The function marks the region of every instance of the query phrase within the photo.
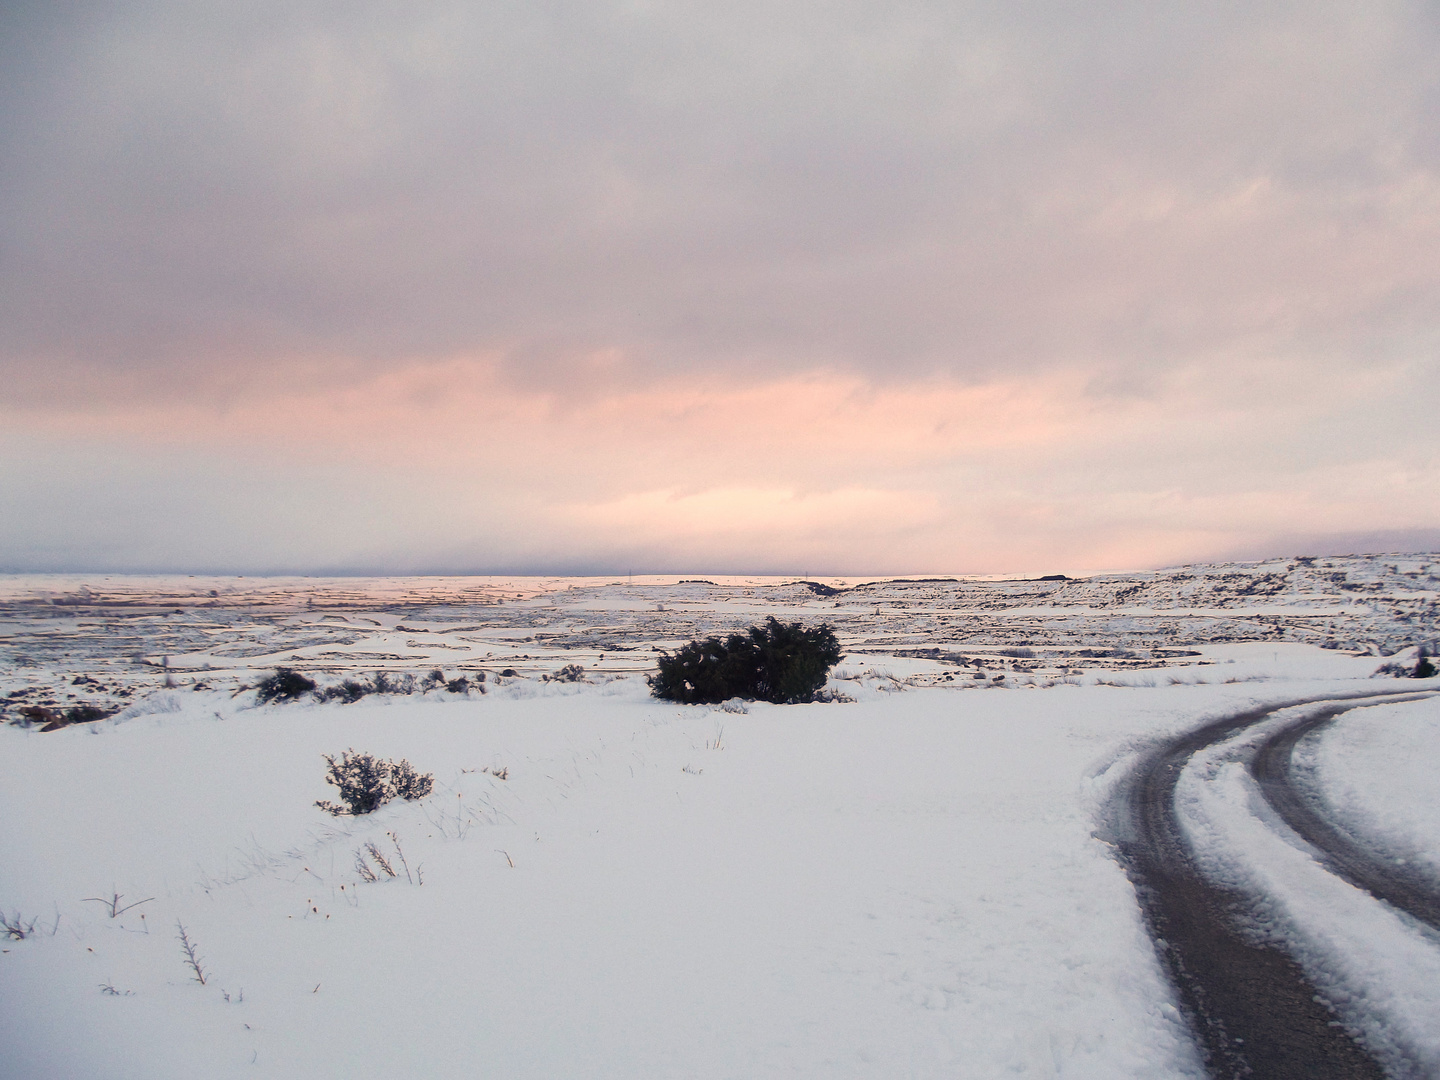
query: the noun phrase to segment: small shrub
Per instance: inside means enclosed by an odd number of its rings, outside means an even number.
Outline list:
[[[434,783],[432,774],[419,774],[407,760],[403,759],[397,763],[391,763],[390,772],[390,786],[395,797],[410,801],[426,797],[432,792]]]
[[[373,691],[369,685],[353,679],[345,679],[340,683],[325,690],[320,696],[325,700],[337,700],[345,704],[355,703]]]
[[[393,678],[385,671],[376,671],[372,679],[373,693],[380,694],[407,694],[413,692],[415,684],[414,677],[408,674]]]
[[[327,800],[317,800],[315,806],[335,816],[358,816],[370,813],[395,797],[411,800],[426,797],[433,789],[433,774],[418,774],[406,759],[397,763],[377,758],[369,753],[358,753],[352,747],[339,756],[323,755],[327,763],[327,782],[338,788],[343,806]]]
[[[72,724],[94,722],[108,717],[114,710],[106,710],[92,705],[82,704],[70,708],[65,711],[65,718],[68,723]]]
[[[799,622],[786,624],[771,616],[763,626],[753,626],[743,634],[732,634],[723,641],[714,637],[690,642],[674,654],[662,653],[657,674],[648,678],[654,697],[689,704],[717,704],[736,697],[780,703],[810,702],[824,685],[830,669],[843,655],[833,630],[826,624],[806,629]]]
[[[564,666],[547,678],[559,682],[576,682],[584,680],[584,670],[581,665],[572,663]]]
[[[1391,661],[1379,666],[1374,673],[1376,677],[1384,675],[1400,678],[1406,677],[1419,678],[1431,678],[1437,674],[1437,668],[1423,646],[1419,651],[1417,660],[1413,667],[1401,662]]]
[[[315,692],[316,684],[308,678],[290,669],[281,667],[273,675],[261,681],[257,688],[257,702],[261,704],[296,700],[305,694]]]
[[[347,815],[356,816],[371,813],[390,798],[388,784],[390,773],[390,764],[367,753],[357,753],[353,748],[344,752],[338,759],[332,755],[324,755],[327,765],[327,782],[337,787],[345,806],[341,807],[329,801],[317,801],[317,806],[336,816]]]

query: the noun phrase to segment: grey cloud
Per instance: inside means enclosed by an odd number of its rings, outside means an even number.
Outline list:
[[[1433,8],[1420,4],[928,4],[250,4],[218,7],[138,3],[9,7],[0,66],[0,360],[16,395],[49,395],[88,370],[151,391],[214,393],[216,384],[274,380],[298,358],[343,370],[461,352],[502,352],[515,379],[540,384],[580,378],[586,353],[614,347],[626,361],[610,378],[695,369],[847,368],[877,375],[943,370],[969,376],[1055,364],[1173,366],[1236,354],[1403,359],[1437,329],[1437,28]]]

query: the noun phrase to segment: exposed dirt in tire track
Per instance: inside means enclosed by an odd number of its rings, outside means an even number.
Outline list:
[[[1175,790],[1181,771],[1193,755],[1267,719],[1275,713],[1298,705],[1334,703],[1319,722],[1325,722],[1363,701],[1388,695],[1371,691],[1363,695],[1335,695],[1284,702],[1221,718],[1158,745],[1139,760],[1113,805],[1116,846],[1123,866],[1134,884],[1147,925],[1205,1057],[1208,1071],[1218,1079],[1257,1077],[1278,1080],[1381,1080],[1386,1073],[1350,1036],[1292,958],[1277,948],[1258,943],[1243,930],[1243,915],[1250,905],[1243,895],[1207,881],[1196,866],[1175,807]],[[1290,758],[1278,745],[1271,757],[1276,766]]]

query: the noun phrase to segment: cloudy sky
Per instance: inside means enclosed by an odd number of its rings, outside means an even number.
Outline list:
[[[1223,556],[1440,548],[1440,9],[1433,2],[1156,4],[1154,0],[685,2],[524,0],[435,3],[12,0],[0,7],[0,570],[978,573],[1140,568]]]

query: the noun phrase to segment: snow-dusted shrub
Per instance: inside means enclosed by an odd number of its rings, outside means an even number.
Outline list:
[[[348,704],[355,702],[372,692],[372,687],[368,684],[352,679],[346,679],[337,685],[327,688],[321,695],[323,699],[328,701],[335,700]]]
[[[833,630],[826,624],[807,629],[799,623],[783,623],[771,616],[763,626],[753,626],[743,634],[730,634],[724,641],[714,637],[690,642],[674,654],[661,654],[658,673],[648,679],[654,697],[684,703],[717,704],[736,697],[780,703],[810,702],[824,685],[830,669],[843,655]]]
[[[554,673],[546,677],[549,680],[561,682],[575,682],[582,681],[584,677],[584,670],[581,665],[572,663],[564,666]]]
[[[314,805],[335,816],[358,816],[370,813],[395,797],[411,800],[426,797],[433,789],[433,775],[417,773],[406,759],[397,763],[381,759],[367,753],[360,753],[351,748],[339,756],[323,755],[327,763],[327,782],[337,787],[344,806],[325,800],[319,800]]]
[[[433,674],[418,683],[413,675],[407,674],[395,677],[384,671],[376,671],[367,682],[349,677],[335,685],[318,692],[317,696],[324,701],[338,701],[348,704],[354,703],[370,694],[406,695],[414,693],[418,688],[423,692],[434,687]]]
[[[397,763],[390,763],[390,786],[394,796],[408,801],[426,797],[432,792],[434,783],[432,774],[419,774],[405,758]]]
[[[416,687],[416,681],[413,675],[405,674],[393,678],[386,671],[376,671],[372,680],[372,692],[378,694],[392,694],[397,695],[413,693]]]
[[[1437,669],[1426,648],[1422,646],[1417,650],[1415,663],[1413,667],[1401,661],[1394,661],[1381,665],[1375,672],[1376,676],[1387,675],[1395,677],[1430,678],[1437,674]]]
[[[276,669],[275,673],[260,682],[257,687],[257,703],[264,704],[271,702],[293,701],[308,693],[312,693],[317,689],[314,681],[290,669],[281,667]]]

